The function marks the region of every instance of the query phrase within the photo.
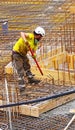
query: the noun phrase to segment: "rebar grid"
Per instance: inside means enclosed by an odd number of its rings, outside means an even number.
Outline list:
[[[23,94],[21,96],[21,93],[19,91],[17,77],[15,76],[16,77],[8,75],[7,77],[7,74],[2,82],[1,80],[0,89],[0,98],[2,102],[3,106],[5,104],[15,103],[31,100],[41,98],[50,96],[59,94],[69,91],[74,90],[74,86],[69,86],[65,85],[67,86],[61,85],[57,85],[51,83],[53,82],[46,81],[44,78],[44,81],[40,81],[42,82],[36,85],[34,84],[31,85],[29,84],[26,85],[26,88]],[[13,117],[14,115],[15,110],[18,114],[19,110],[19,107],[13,107],[11,110],[12,114],[13,112]],[[7,94],[5,79],[7,80],[8,93],[8,97]],[[32,106],[36,105],[38,103],[33,103]],[[8,101],[7,98],[9,98],[9,103],[6,101]],[[7,108],[4,109],[7,111]]]
[[[64,128],[70,120],[71,119],[73,115],[71,114],[59,115],[55,115],[52,117],[48,115],[45,114],[41,116],[38,118],[32,117],[21,115],[19,115],[17,119],[16,114],[15,112],[15,118],[12,117],[12,121],[13,129],[16,130],[24,130],[22,129],[26,130],[24,129],[29,130],[36,130],[34,129],[39,130],[61,130],[59,129],[63,130]],[[10,130],[9,125],[9,123],[6,119],[2,118],[3,116],[4,118],[5,113],[1,111],[0,112],[0,118],[1,116],[0,120],[0,128],[3,128],[1,129],[5,130],[5,125],[7,129],[8,126],[8,129],[6,130]],[[74,130],[75,126],[75,122],[74,122],[70,125],[72,126],[69,126],[68,130]],[[2,121],[1,118],[3,119]]]

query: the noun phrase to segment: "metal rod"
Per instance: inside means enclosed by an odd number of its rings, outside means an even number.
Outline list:
[[[75,114],[70,121],[64,129],[65,130],[69,129],[68,128],[74,120],[75,118]]]
[[[8,90],[7,81],[5,77],[5,85],[6,93],[7,103],[8,105],[10,101],[9,100],[9,95]],[[11,111],[9,107],[8,110],[8,114],[9,118],[10,130],[13,130],[12,126],[11,115]]]

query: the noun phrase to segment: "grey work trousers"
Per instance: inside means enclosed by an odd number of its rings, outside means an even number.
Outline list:
[[[16,69],[19,76],[19,77],[23,78],[27,71],[28,70],[30,70],[30,66],[28,57],[27,56],[23,56],[18,53],[13,52],[12,57],[13,64]]]

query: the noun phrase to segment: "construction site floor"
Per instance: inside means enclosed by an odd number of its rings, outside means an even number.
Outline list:
[[[75,101],[71,101],[73,102],[70,102],[55,109],[47,112],[38,117],[39,118],[22,115],[18,115],[18,117],[16,114],[15,118],[12,119],[12,124],[13,130],[63,130],[68,123],[71,119],[73,115],[74,114],[69,113],[69,111],[70,109],[75,107]],[[1,112],[0,113],[0,128],[2,128],[2,130],[9,130],[11,129],[9,128],[6,129],[7,125],[9,127],[9,125],[7,121],[5,119],[3,123],[3,118],[5,113]],[[69,127],[68,130],[75,130],[75,119]]]
[[[15,112],[11,114],[12,116],[11,120],[12,128],[10,128],[10,124],[9,113],[7,111],[3,112],[5,111],[0,111],[0,128],[3,130],[63,130],[66,126],[73,116],[74,114],[69,112],[71,108],[72,109],[75,109],[75,100],[72,101],[63,105],[52,110],[46,112],[42,114],[38,117],[33,117],[25,115],[18,113]],[[18,95],[18,97],[19,101],[23,101],[35,99],[38,97],[41,97],[55,94],[74,89],[74,86],[63,86],[63,85],[61,86],[51,85],[48,83],[42,83],[42,84],[34,86],[34,85],[26,87],[26,94],[21,96],[22,95]],[[68,130],[75,130],[75,122],[74,120],[70,126],[69,126]],[[10,79],[8,82],[8,88],[12,86],[13,85]],[[45,86],[46,84],[46,88],[45,90]],[[9,90],[9,94],[10,96],[10,92]],[[14,117],[13,115],[14,113]],[[12,80],[13,82],[13,79]],[[2,84],[1,85],[2,87]]]

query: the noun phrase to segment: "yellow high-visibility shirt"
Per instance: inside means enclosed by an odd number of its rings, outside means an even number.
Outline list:
[[[13,51],[15,51],[21,54],[22,55],[26,55],[29,50],[26,45],[25,42],[21,36],[18,41],[17,41],[13,47]],[[34,44],[34,34],[32,33],[28,33],[29,38],[28,36],[27,41],[28,42],[32,50],[36,51],[38,47],[37,44]]]

